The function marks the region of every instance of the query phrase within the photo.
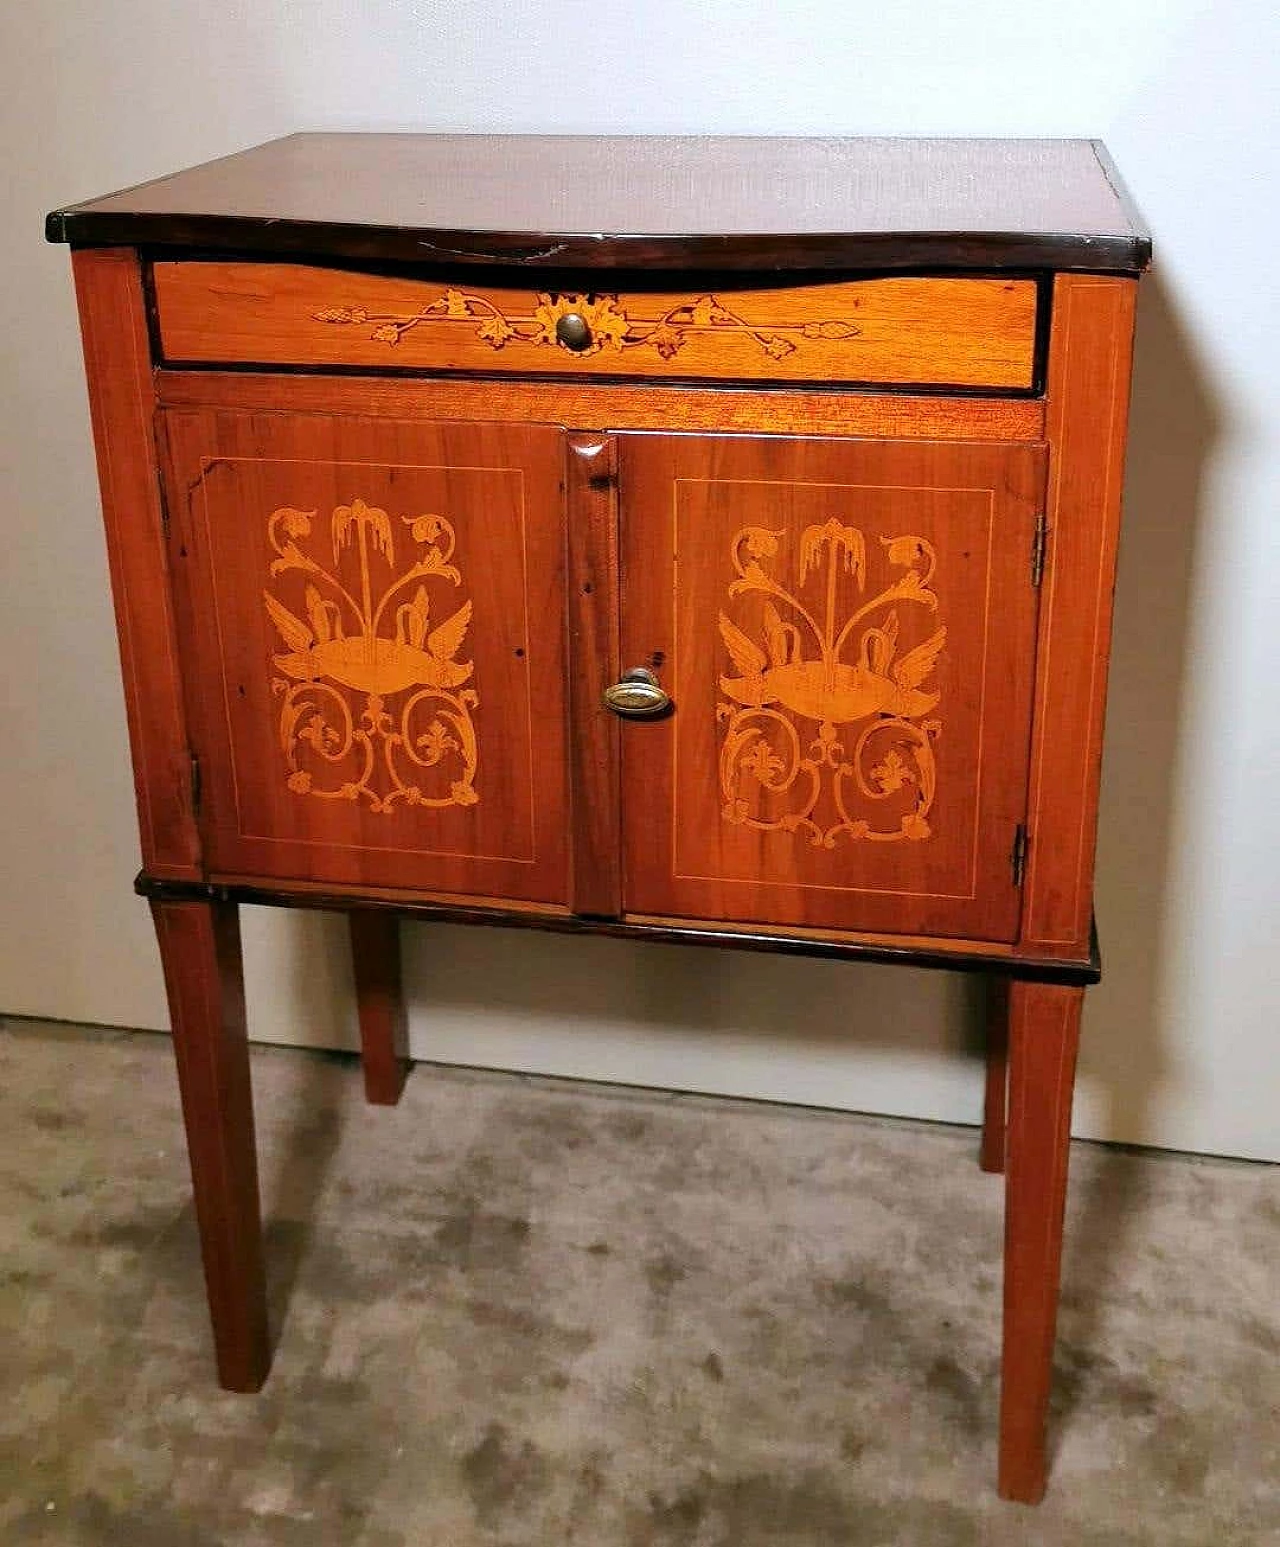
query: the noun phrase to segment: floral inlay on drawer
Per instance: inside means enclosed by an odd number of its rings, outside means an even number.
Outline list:
[[[606,351],[652,348],[663,360],[672,361],[694,333],[728,328],[742,330],[773,360],[783,360],[795,352],[801,339],[843,340],[856,337],[861,330],[852,321],[813,321],[767,327],[751,325],[710,293],[671,307],[655,321],[637,321],[627,315],[617,296],[538,293],[536,309],[530,314],[506,315],[487,297],[450,288],[411,316],[369,314],[364,307],[335,307],[314,314],[317,321],[371,327],[369,338],[395,346],[418,325],[438,320],[473,324],[476,338],[501,351],[509,342],[538,344],[584,356]]]

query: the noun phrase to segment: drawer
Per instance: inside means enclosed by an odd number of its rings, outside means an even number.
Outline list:
[[[596,292],[521,289],[391,277],[307,265],[237,262],[155,262],[152,272],[160,343],[166,361],[188,364],[239,364],[700,379],[772,382],[814,381],[1028,391],[1035,381],[1037,286],[1031,279],[990,277],[891,277],[782,288]]]

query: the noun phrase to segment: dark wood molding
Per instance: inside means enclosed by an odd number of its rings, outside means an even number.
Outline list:
[[[669,271],[788,272],[994,272],[1043,270],[1140,275],[1152,261],[1149,236],[1095,236],[1070,232],[1035,234],[1018,233],[912,232],[850,235],[833,233],[722,236],[687,234],[672,237],[595,234],[442,231],[426,234],[410,229],[207,215],[171,215],[70,209],[51,212],[46,221],[46,240],[80,247],[137,246],[202,249],[209,253],[342,258],[358,261],[427,263],[447,268],[460,263],[488,267],[611,270],[644,267]]]
[[[1145,243],[1145,259],[1143,265],[1144,270],[1151,263],[1151,234],[1139,206],[1104,142],[1095,138],[1090,143],[1103,173],[1135,235]]]
[[[151,901],[214,901],[347,912],[363,909],[392,911],[405,917],[436,922],[521,928],[579,935],[594,935],[671,944],[697,945],[820,958],[990,973],[1028,981],[1084,986],[1101,980],[1101,959],[1095,925],[1087,959],[1059,960],[959,943],[954,948],[941,940],[925,948],[913,941],[902,945],[682,921],[589,918],[562,912],[410,899],[367,891],[363,895],[276,883],[173,882],[138,872],[134,891]]]

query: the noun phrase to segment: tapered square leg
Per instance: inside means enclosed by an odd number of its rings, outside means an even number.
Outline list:
[[[219,1379],[225,1390],[253,1393],[263,1385],[270,1363],[258,1181],[237,910],[233,904],[198,901],[155,901],[151,905],[164,970]]]
[[[396,915],[369,910],[352,910],[348,915],[360,1029],[362,1062],[367,1102],[392,1106],[398,1102],[409,1071],[407,1020],[401,985],[399,921]]]
[[[983,1118],[979,1162],[982,1170],[991,1173],[1003,1173],[1005,1165],[1007,1104],[1009,979],[991,976],[987,981],[986,1027],[986,1068]]]
[[[1000,1430],[999,1491],[1004,1498],[1035,1504],[1043,1496],[1046,1478],[1046,1429],[1058,1300],[1072,1102],[1083,988],[1014,980],[1009,991],[1009,1103],[1007,1136],[1003,1346]]]

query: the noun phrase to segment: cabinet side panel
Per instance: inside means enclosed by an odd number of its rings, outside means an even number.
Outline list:
[[[153,439],[154,400],[140,267],[132,248],[75,252],[73,260],[130,734],[144,868],[160,878],[191,878],[200,875],[200,850],[192,806],[192,782]]]
[[[1052,448],[1047,511],[1049,534],[1040,627],[1029,812],[1029,853],[1021,945],[1052,955],[1081,955],[1089,940],[1101,751],[1129,391],[1136,281],[1062,274],[1056,278],[1048,379],[1047,437]]]

